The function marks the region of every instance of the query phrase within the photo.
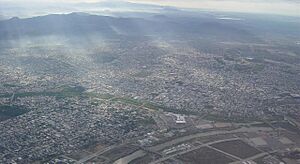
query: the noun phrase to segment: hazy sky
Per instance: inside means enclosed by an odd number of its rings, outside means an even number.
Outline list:
[[[171,6],[189,8],[205,9],[212,10],[230,11],[243,12],[265,13],[274,14],[287,15],[300,16],[300,0],[124,0],[127,1],[139,3],[149,3],[154,4]],[[45,3],[54,2],[58,3],[65,2],[71,3],[84,2],[98,2],[104,0],[12,0],[0,0],[1,4],[11,2],[18,4],[24,3],[29,4],[34,2],[37,3]],[[109,0],[112,1],[114,0]]]
[[[249,12],[270,13],[279,14],[292,15],[296,15],[300,16],[300,0],[129,0],[134,2],[157,3],[166,5],[177,6],[192,8],[208,9],[219,10],[245,12]]]

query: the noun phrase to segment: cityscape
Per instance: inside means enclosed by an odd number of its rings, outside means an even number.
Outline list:
[[[117,12],[112,15],[106,15],[87,12],[71,12],[28,17],[16,17],[0,20],[0,164],[139,164],[143,163],[160,164],[300,164],[300,16],[284,16],[263,14],[189,10],[179,8],[129,2],[114,2],[134,9],[141,8],[146,12]],[[0,7],[0,15],[6,11]],[[99,1],[98,5],[108,5]],[[78,4],[85,7],[89,5]]]

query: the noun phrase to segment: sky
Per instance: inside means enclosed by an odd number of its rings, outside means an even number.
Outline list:
[[[300,17],[300,0],[123,0],[136,3],[143,3],[160,5],[177,7],[182,8],[188,8],[209,10],[220,11],[240,12],[255,13],[276,14],[281,15],[285,15],[296,16]],[[51,3],[59,4],[60,3],[71,3],[88,2],[86,3],[103,1],[105,0],[12,0],[0,0],[0,5],[4,6],[7,4],[12,3],[16,5],[28,5],[32,4],[33,5]],[[109,1],[115,1],[111,0]]]
[[[271,14],[289,15],[293,15],[300,16],[300,0],[130,0],[133,2],[140,2],[158,4],[168,5],[172,6],[181,7],[193,8],[213,10],[229,11],[242,12],[266,13]]]

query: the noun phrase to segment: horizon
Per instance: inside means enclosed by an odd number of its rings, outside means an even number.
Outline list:
[[[242,1],[232,0],[226,0],[221,2],[218,0],[203,0],[199,1],[193,0],[184,1],[184,2],[176,0],[168,0],[164,1],[160,0],[116,0],[112,1],[102,0],[71,0],[67,1],[47,0],[42,2],[34,0],[27,1],[21,0],[13,1],[13,2],[6,0],[0,0],[0,18],[7,19],[14,17],[26,18],[51,14],[63,14],[75,12],[81,12],[93,14],[96,12],[98,14],[109,14],[117,12],[160,12],[162,11],[152,8],[141,8],[123,5],[120,5],[120,2],[131,3],[145,5],[155,5],[159,7],[171,7],[179,9],[196,10],[202,11],[221,12],[246,13],[251,14],[257,14],[278,15],[285,16],[300,17],[299,9],[300,9],[300,1],[288,0],[264,1],[258,0],[250,1],[246,0]],[[93,6],[92,3],[107,3],[111,6]],[[86,3],[86,6],[81,6],[82,3]]]
[[[92,163],[113,164],[224,164],[245,163],[254,164],[285,163],[300,163],[300,104],[300,23],[299,0],[116,0],[0,0],[0,164],[88,164]]]

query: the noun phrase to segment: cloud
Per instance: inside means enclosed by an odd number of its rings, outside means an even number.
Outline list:
[[[128,0],[137,3],[144,3],[157,4],[171,6],[190,8],[198,9],[213,10],[226,11],[237,12],[260,13],[275,14],[300,16],[300,0]]]
[[[161,5],[177,7],[182,8],[188,8],[209,10],[224,11],[236,12],[259,13],[273,14],[286,15],[300,16],[300,0],[122,0],[125,1],[137,3],[143,3]],[[6,3],[18,5],[19,4],[27,6],[29,5],[33,5],[35,6],[49,3],[53,5],[54,4],[58,6],[66,6],[70,3],[75,3],[84,2],[88,3],[106,1],[112,2],[115,1],[122,1],[120,0],[13,0],[15,1],[7,0],[0,0],[0,5],[5,5]]]

